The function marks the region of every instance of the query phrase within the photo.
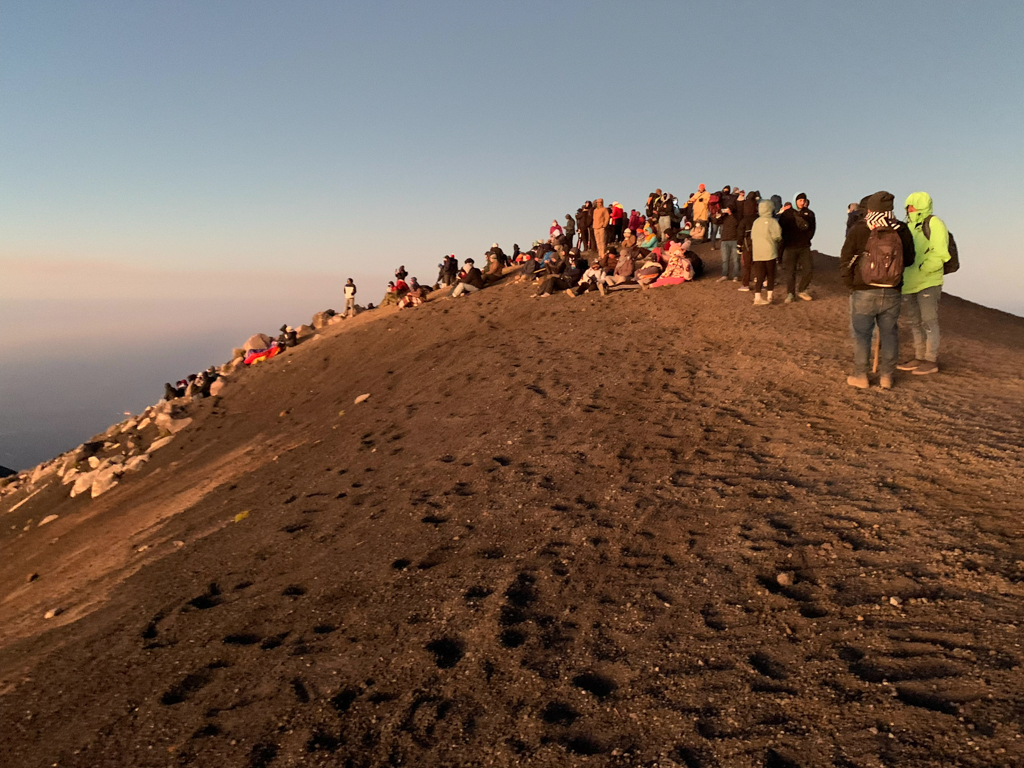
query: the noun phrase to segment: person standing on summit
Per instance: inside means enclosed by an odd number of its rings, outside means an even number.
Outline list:
[[[708,238],[709,209],[710,195],[706,190],[704,183],[698,185],[698,190],[687,200],[687,205],[692,206],[692,218],[695,223],[703,226],[705,234],[703,238],[702,242],[706,242]]]
[[[945,263],[951,259],[948,229],[943,221],[932,214],[933,201],[926,192],[915,192],[906,199],[905,205],[916,254],[913,264],[903,274],[903,312],[909,322],[914,340],[915,358],[897,366],[900,370],[910,371],[915,375],[925,375],[938,372],[938,358],[940,337],[938,312],[944,277]]]
[[[344,317],[354,317],[356,313],[355,306],[355,298],[357,291],[357,289],[352,278],[348,278],[344,288],[345,304],[345,308]]]
[[[879,340],[879,386],[884,389],[892,389],[898,353],[898,335],[897,324],[901,307],[901,293],[904,271],[915,262],[915,244],[909,229],[893,215],[893,195],[881,190],[867,198],[865,217],[854,224],[847,236],[841,251],[840,270],[846,284],[850,289],[850,326],[854,344],[854,372],[847,379],[848,385],[861,389],[869,388],[870,349],[874,332],[877,325]]]
[[[610,222],[610,212],[604,205],[602,197],[594,200],[593,219],[592,227],[594,234],[594,245],[601,260],[605,259],[606,251],[606,246],[607,228]]]
[[[787,275],[787,290],[786,303],[792,303],[797,297],[809,302],[813,298],[807,291],[813,276],[813,260],[811,252],[811,242],[816,230],[815,214],[809,209],[809,201],[805,193],[799,193],[795,199],[795,208],[789,208],[780,215],[779,220],[783,236],[783,253],[782,266]],[[797,272],[799,268],[800,274],[799,287],[797,283]]]
[[[763,200],[758,203],[758,216],[752,226],[750,237],[751,242],[755,284],[754,288],[755,294],[753,304],[758,305],[772,304],[773,299],[776,265],[783,233],[778,222],[774,217],[774,204],[769,200]],[[767,282],[767,298],[762,297],[761,290],[764,282]]]

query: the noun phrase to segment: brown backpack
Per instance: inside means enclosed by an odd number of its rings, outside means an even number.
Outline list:
[[[859,263],[861,281],[867,285],[877,287],[895,287],[901,283],[904,269],[902,241],[897,230],[889,227],[880,227],[870,231],[864,253],[860,256]]]

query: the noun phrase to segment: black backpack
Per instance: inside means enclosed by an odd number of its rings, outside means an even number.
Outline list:
[[[861,256],[859,262],[860,275],[863,283],[870,286],[893,288],[901,283],[904,269],[902,241],[897,230],[889,227],[879,227],[870,231],[864,252]]]
[[[948,240],[948,250],[951,258],[943,264],[943,273],[948,274],[953,273],[959,270],[960,266],[957,246],[952,233],[947,228]],[[930,241],[930,221],[932,214],[924,219],[921,226],[922,231],[926,239]]]

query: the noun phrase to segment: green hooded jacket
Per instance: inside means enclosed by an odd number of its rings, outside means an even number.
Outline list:
[[[916,210],[908,213],[908,221],[914,242],[916,256],[913,264],[904,270],[902,294],[915,294],[927,288],[942,285],[944,264],[950,259],[948,244],[948,228],[939,218],[932,215],[933,203],[930,195],[924,192],[915,192],[908,196],[904,206],[913,206]],[[928,216],[932,216],[929,223],[930,239],[925,237],[922,227],[924,221]]]

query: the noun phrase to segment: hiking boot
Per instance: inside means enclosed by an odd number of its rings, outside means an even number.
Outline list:
[[[598,285],[598,289],[601,296],[605,296],[606,294],[606,287],[604,283],[599,283]]]
[[[742,292],[748,292],[751,290],[749,286],[745,285],[742,285],[738,290]]]
[[[902,363],[900,363],[896,366],[898,370],[903,371],[912,371],[922,364],[922,361],[915,358]]]
[[[893,385],[893,379],[892,375],[887,375],[883,374],[879,380],[879,384],[880,388],[887,390],[892,389]]]
[[[724,282],[729,280],[730,279],[726,276],[722,276],[716,281],[719,282]]]
[[[805,301],[812,301],[813,297],[805,291],[802,291],[797,294],[799,298]]]
[[[784,301],[785,304],[790,304],[794,302],[796,298],[794,294],[790,293],[789,293]]]
[[[912,370],[913,375],[924,375],[936,373],[940,370],[936,362],[928,361],[921,361],[919,365]]]
[[[850,386],[861,389],[868,389],[870,385],[868,378],[865,374],[860,376],[848,376],[847,383]]]

